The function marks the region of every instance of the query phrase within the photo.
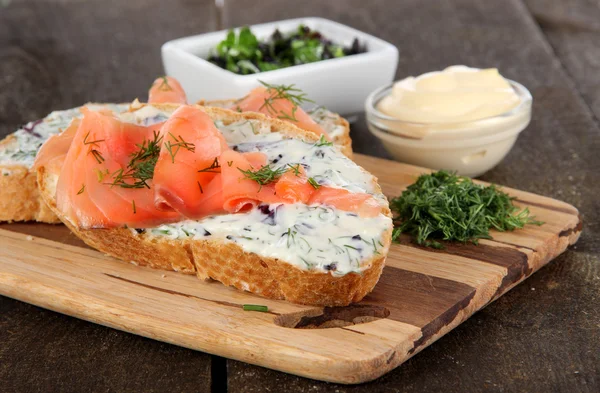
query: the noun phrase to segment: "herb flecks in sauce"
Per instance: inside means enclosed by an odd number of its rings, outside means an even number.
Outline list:
[[[527,224],[541,225],[542,223],[531,217],[528,208],[521,210],[512,203],[514,199],[494,185],[486,186],[473,183],[471,179],[453,174],[446,171],[439,171],[432,174],[422,175],[398,197],[391,199],[390,206],[395,215],[394,241],[403,233],[411,234],[417,244],[436,248],[443,248],[442,244],[434,239],[452,241],[477,243],[479,239],[491,239],[490,230],[509,231],[523,227]]]

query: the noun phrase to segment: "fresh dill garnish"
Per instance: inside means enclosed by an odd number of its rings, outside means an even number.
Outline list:
[[[275,181],[288,170],[284,167],[282,167],[277,169],[273,169],[270,164],[264,166],[257,170],[253,171],[252,169],[244,170],[237,168],[244,176],[244,178],[257,182],[260,185],[259,192],[263,185],[266,185]]]
[[[112,175],[113,182],[108,184],[112,186],[119,186],[123,188],[150,188],[148,181],[152,179],[154,175],[154,170],[159,156],[162,139],[158,131],[154,131],[152,140],[148,139],[144,140],[142,144],[137,144],[138,150],[132,153],[126,170],[122,169],[115,171]]]
[[[291,168],[291,170],[294,174],[295,176],[299,176],[300,174],[300,164],[292,165],[293,164],[288,164],[289,168]]]
[[[85,184],[82,184],[82,186],[78,192],[77,191],[77,195],[79,195],[83,193],[85,189]]]
[[[172,88],[169,84],[168,78],[166,76],[163,76],[159,77],[161,80],[161,84],[157,87],[162,91],[171,91],[172,89]]]
[[[105,140],[103,139],[99,140],[89,141],[87,140],[89,136],[90,132],[88,130],[88,132],[84,138],[84,142],[83,140],[84,145],[93,145],[97,146],[99,142],[104,142]]]
[[[314,178],[310,177],[308,179],[308,183],[315,189],[319,189],[321,186]]]
[[[307,102],[313,103],[315,102],[307,98],[305,93],[304,93],[293,84],[289,85],[281,85],[269,84],[260,80],[258,81],[267,88],[267,92],[269,95],[259,109],[259,111],[265,107],[269,113],[281,119],[289,120],[297,122],[296,115],[295,117],[298,108],[301,104]],[[287,113],[280,110],[278,111],[273,105],[275,101],[280,99],[287,100],[292,104],[292,113]]]
[[[443,248],[442,244],[434,239],[477,244],[479,239],[492,239],[488,230],[509,231],[523,227],[527,224],[543,225],[531,217],[528,209],[519,210],[513,203],[513,198],[494,185],[487,186],[476,184],[470,179],[445,171],[439,171],[434,173],[422,175],[398,197],[391,199],[390,207],[395,214],[395,228],[393,234],[394,241],[403,233],[411,235],[417,244],[435,248]]]
[[[229,161],[227,163],[229,167],[231,167],[233,163],[233,160]]]
[[[327,140],[324,135],[321,135],[320,139],[316,142],[314,146],[318,147],[327,146],[333,146],[333,142]]]
[[[256,305],[248,304],[244,304],[242,307],[244,311],[251,311],[264,312],[268,312],[268,307],[263,305]]]
[[[294,231],[290,228],[288,228],[287,232],[284,234],[287,234],[287,240],[286,242],[287,248],[290,248],[290,241],[291,239],[291,244],[295,244],[296,242],[295,236],[297,232],[297,231],[294,230]]]
[[[214,160],[210,166],[197,171],[200,172],[219,173],[221,167],[218,160],[218,157],[215,157]]]
[[[99,164],[103,163],[105,160],[100,151],[91,147],[87,154],[92,154],[93,156]],[[83,142],[84,145],[96,146],[97,148],[99,143],[104,141],[103,139],[99,140],[88,141],[88,138],[90,133],[88,130],[88,132],[85,136]]]
[[[95,168],[94,169],[94,170],[97,176],[98,182],[101,183],[105,177],[106,176],[110,173],[108,169],[107,169],[104,171],[100,171],[99,169]]]
[[[136,211],[136,207],[135,200],[132,200],[133,213],[135,214],[137,213]]]
[[[171,133],[168,134],[175,142],[168,141],[164,144],[167,151],[170,155],[173,163],[175,162],[175,157],[178,152],[182,148],[191,152],[195,152],[195,144],[185,141],[181,135],[175,136]],[[175,148],[175,150],[172,149]]]
[[[105,160],[101,153],[97,150],[95,149],[91,149],[88,153],[93,155],[93,156],[99,164],[103,163]]]
[[[203,189],[201,184],[198,180],[197,182],[198,186],[201,193],[202,195],[203,193]]]

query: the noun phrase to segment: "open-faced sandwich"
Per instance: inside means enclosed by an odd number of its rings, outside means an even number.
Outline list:
[[[84,108],[82,118],[74,120],[63,133],[53,136],[42,147],[35,161],[41,195],[55,214],[89,245],[120,259],[142,265],[194,274],[203,279],[210,279],[267,297],[314,305],[344,305],[361,300],[375,285],[381,273],[391,240],[392,222],[387,201],[373,177],[348,158],[325,136],[305,131],[287,122],[257,113],[240,113],[221,108],[168,104],[139,104],[122,113]]]
[[[10,135],[0,142],[0,221],[34,221],[50,223],[59,223],[59,219],[46,207],[41,198],[35,182],[35,173],[31,168],[39,147],[52,135],[58,134],[67,128],[73,119],[82,117],[81,107],[53,112],[43,119],[29,123]],[[264,112],[271,116],[294,123],[305,130],[328,135],[333,143],[339,146],[346,155],[350,157],[352,153],[348,122],[338,115],[321,108],[315,108],[307,119],[306,114],[299,106],[306,98],[292,86],[270,86],[263,88],[262,104],[255,100],[251,103],[255,106],[244,105],[245,110]],[[187,103],[185,93],[177,81],[172,78],[161,77],[154,82],[149,92],[149,103],[163,103],[167,102],[181,104]],[[86,104],[88,108],[93,110],[103,108],[118,112],[126,111],[130,104]],[[239,100],[209,102],[213,106],[226,106]]]

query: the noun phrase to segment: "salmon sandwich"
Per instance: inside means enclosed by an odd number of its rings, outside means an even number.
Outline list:
[[[381,273],[391,240],[392,221],[388,203],[374,177],[345,156],[326,136],[303,130],[292,123],[258,113],[236,112],[221,108],[170,104],[138,104],[121,113],[94,108],[82,108],[82,117],[72,121],[65,131],[49,138],[39,151],[35,163],[41,195],[54,214],[87,244],[116,258],[142,265],[196,275],[201,279],[209,279],[266,297],[313,305],[344,305],[361,300],[375,285]]]
[[[40,146],[51,136],[60,133],[68,127],[72,120],[82,116],[81,107],[53,112],[45,118],[27,124],[0,142],[0,221],[34,221],[50,223],[57,223],[61,221],[43,203],[35,182],[35,173],[32,169],[33,161]],[[341,149],[349,158],[352,153],[348,122],[340,116],[319,107],[307,113],[298,105],[308,101],[304,94],[292,86],[269,85],[255,89],[243,103],[238,100],[216,101],[206,103],[214,106],[229,107],[233,110],[260,112],[292,123],[307,131],[323,135]],[[185,104],[187,100],[184,90],[175,79],[168,77],[156,78],[150,89],[148,103],[162,103]],[[129,108],[129,104],[87,104],[89,109],[106,109],[117,113],[125,111]]]

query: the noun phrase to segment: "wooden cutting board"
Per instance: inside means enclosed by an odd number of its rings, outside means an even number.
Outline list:
[[[527,206],[535,216],[546,224],[508,233],[493,233],[494,241],[482,241],[479,246],[457,244],[440,251],[418,247],[406,240],[392,247],[380,281],[373,292],[357,305],[341,308],[324,308],[303,306],[265,299],[226,287],[217,282],[203,282],[191,276],[139,267],[113,259],[87,247],[62,225],[26,224],[0,224],[0,294],[79,318],[162,341],[315,379],[344,383],[358,383],[375,379],[396,367],[432,343],[553,259],[578,239],[582,226],[577,209],[560,201],[506,188],[520,206]],[[427,170],[385,160],[356,155],[356,161],[377,176],[386,195],[395,196]],[[268,313],[242,311],[242,304],[268,305]]]

